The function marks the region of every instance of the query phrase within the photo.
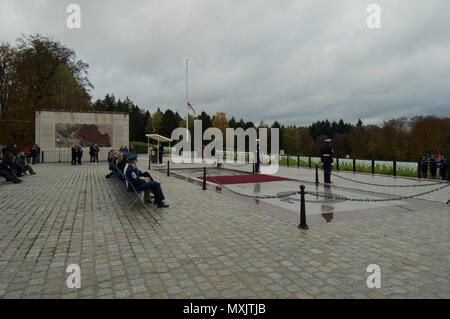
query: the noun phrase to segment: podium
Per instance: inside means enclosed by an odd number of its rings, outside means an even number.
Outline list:
[[[152,148],[150,152],[151,156],[150,155],[151,161],[151,163],[156,164],[157,164],[160,162],[158,161],[159,157],[159,150],[156,148]]]

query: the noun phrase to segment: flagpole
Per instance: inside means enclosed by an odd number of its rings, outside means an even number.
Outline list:
[[[188,68],[189,58],[187,58],[186,61],[186,109],[187,107],[189,102],[188,99]],[[189,109],[187,109],[186,120],[186,141],[190,142],[189,141],[188,128],[188,119]]]

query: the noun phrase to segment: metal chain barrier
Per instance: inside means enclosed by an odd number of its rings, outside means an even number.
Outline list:
[[[165,164],[152,164],[151,168],[152,167],[153,169],[153,167],[157,169],[161,169],[167,167],[168,163],[167,161]]]
[[[411,195],[392,197],[394,198],[351,198],[344,196],[321,192],[310,192],[306,191],[305,194],[313,196],[342,201],[365,202],[382,202],[402,200],[414,198],[418,197],[439,191],[449,186],[450,184],[446,183],[443,185],[435,189],[417,194]],[[230,192],[235,194],[249,198],[258,199],[276,199],[285,198],[296,195],[301,193],[298,191],[286,192],[282,192],[275,195],[254,195],[244,194],[234,190],[222,184],[215,179],[215,177],[207,173],[205,174],[215,183]],[[432,185],[440,184],[442,183],[435,183]]]
[[[313,196],[321,197],[331,199],[347,201],[362,202],[379,202],[394,201],[414,198],[439,191],[449,186],[450,186],[449,184],[445,184],[445,185],[435,189],[417,194],[404,196],[400,196],[391,198],[386,198],[378,199],[380,198],[371,199],[367,199],[361,198],[363,199],[355,198],[349,198],[345,196],[335,195],[330,193],[316,192],[305,192],[305,194]]]
[[[381,184],[371,183],[354,180],[332,173],[332,177],[333,176],[349,181],[366,185],[384,187],[394,187],[392,188],[398,187],[400,188],[417,187],[435,186],[443,183],[440,182],[437,182],[424,184],[420,184],[402,185],[391,185]]]

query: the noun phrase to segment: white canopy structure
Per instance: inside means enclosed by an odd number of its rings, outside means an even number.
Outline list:
[[[149,165],[149,169],[151,164],[150,149],[150,140],[153,140],[158,142],[158,150],[161,142],[165,143],[169,143],[169,148],[172,141],[172,139],[156,134],[146,134],[146,135],[148,142],[148,147]]]
[[[156,134],[147,134],[146,136],[150,141],[150,139],[160,142],[172,142],[172,139]]]

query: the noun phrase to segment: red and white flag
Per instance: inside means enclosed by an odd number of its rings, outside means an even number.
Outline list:
[[[196,116],[196,112],[192,105],[188,102],[187,107],[190,111],[191,109]]]

